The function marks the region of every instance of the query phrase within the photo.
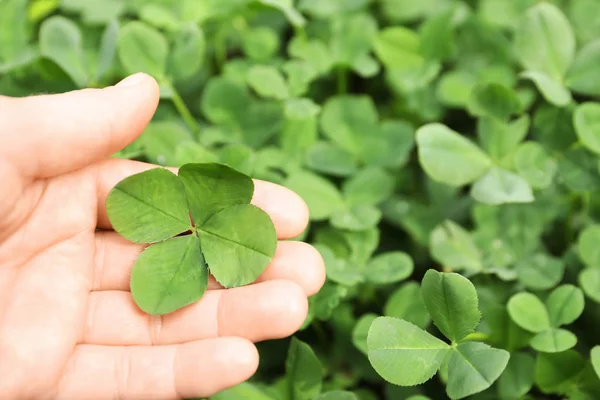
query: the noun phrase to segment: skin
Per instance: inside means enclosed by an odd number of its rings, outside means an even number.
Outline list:
[[[159,87],[152,77],[137,73],[116,86],[103,89],[88,89],[61,94],[17,98],[0,97],[0,392],[4,399],[176,399],[208,396],[246,380],[256,372],[259,360],[254,342],[290,336],[301,326],[307,314],[307,297],[318,292],[325,280],[323,260],[314,248],[302,242],[280,241],[276,255],[261,277],[252,285],[226,290],[211,281],[209,290],[199,302],[162,317],[150,317],[137,309],[129,291],[129,278],[132,265],[143,247],[127,241],[111,230],[104,205],[108,193],[121,179],[155,166],[127,160],[109,159],[110,155],[134,141],[152,118],[159,100]],[[256,191],[252,202],[270,215],[281,240],[296,236],[305,229],[308,219],[308,208],[296,194],[278,185],[256,180]]]

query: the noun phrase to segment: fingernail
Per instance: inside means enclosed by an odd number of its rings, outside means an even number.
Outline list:
[[[138,84],[144,80],[146,76],[144,73],[137,73],[135,74],[130,76],[124,79],[115,85],[118,87],[130,87],[134,86]]]

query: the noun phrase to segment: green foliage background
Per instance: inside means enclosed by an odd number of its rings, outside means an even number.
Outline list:
[[[421,294],[420,282],[428,269],[457,272],[469,278],[477,290],[481,324],[465,338],[464,349],[482,349],[480,342],[511,353],[503,374],[470,399],[560,398],[600,399],[600,195],[600,0],[585,0],[107,0],[0,0],[0,94],[18,96],[110,85],[139,70],[152,74],[161,83],[161,101],[155,118],[139,140],[115,156],[138,159],[172,167],[191,162],[223,162],[255,178],[276,182],[297,191],[309,204],[312,224],[300,238],[314,244],[325,258],[328,280],[321,292],[310,299],[310,316],[296,338],[260,343],[261,367],[252,381],[213,397],[217,399],[430,399],[445,399],[449,367],[443,362],[439,374],[422,386],[401,387],[388,383],[375,372],[368,359],[368,330],[377,316],[399,317],[443,340],[437,319],[433,325],[425,304],[432,293]]]

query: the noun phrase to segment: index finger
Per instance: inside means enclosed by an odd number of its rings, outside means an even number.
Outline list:
[[[294,192],[280,185],[265,181],[254,180],[255,186],[254,194],[251,203],[265,211],[270,217],[274,224],[279,239],[288,239],[297,236],[304,231],[308,223],[308,209],[306,203]],[[105,207],[106,199],[111,189],[121,180],[131,175],[156,167],[156,165],[130,160],[116,159],[110,159],[95,165],[95,170],[98,214],[97,227],[103,229],[112,229]],[[178,169],[168,168],[175,173]]]

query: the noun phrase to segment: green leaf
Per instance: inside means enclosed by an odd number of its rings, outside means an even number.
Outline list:
[[[449,9],[433,15],[422,24],[420,28],[420,35],[421,39],[420,46],[420,53],[426,58],[432,60],[437,60],[441,61],[452,57],[456,49],[454,33],[455,27],[453,21],[455,12],[455,8],[450,7]]]
[[[576,132],[579,139],[584,146],[595,153],[600,155],[600,103],[587,102],[578,106],[573,115],[573,120]]]
[[[507,303],[507,308],[510,316],[513,321],[522,328],[530,332],[539,333],[551,328],[550,318],[547,309],[538,297],[530,293],[523,292],[513,295]]]
[[[317,243],[314,247],[319,251],[324,261],[326,269],[327,279],[333,282],[346,286],[353,286],[364,281],[363,270],[354,264],[347,260],[336,256],[332,250],[325,245]]]
[[[468,184],[476,180],[486,173],[491,166],[491,161],[487,155],[478,148],[475,144],[458,133],[439,123],[432,123],[422,127],[417,131],[416,136],[420,164],[427,174],[434,180],[453,186],[460,186]]]
[[[600,240],[600,225],[594,224],[595,225],[590,225],[580,232],[577,243],[579,256],[585,264],[591,267],[600,267],[600,248],[598,244]]]
[[[330,21],[331,38],[330,39],[330,47],[332,55],[337,64],[349,67],[362,60],[368,53],[371,48],[372,42],[377,32],[377,23],[372,15],[360,12],[352,14],[342,14],[337,16]]]
[[[177,162],[176,151],[185,143],[195,143],[191,134],[182,124],[174,121],[165,120],[161,121],[151,122],[146,128],[139,140],[145,154],[149,161],[157,164],[171,167],[176,166]]]
[[[410,323],[399,319],[387,317],[379,317],[372,322],[367,341],[369,361],[375,370],[388,382],[401,386],[411,386],[423,383],[434,376],[451,347],[445,343]]]
[[[342,187],[342,192],[345,200],[350,206],[363,205],[375,205],[380,203],[391,196],[394,189],[395,183],[393,177],[384,170],[376,167],[368,167],[358,172],[344,183]]]
[[[594,371],[595,371],[597,376],[600,378],[600,346],[595,346],[591,351],[591,360],[593,367]]]
[[[351,392],[347,391],[335,390],[336,391],[332,391],[324,393],[323,393],[317,397],[317,400],[360,400],[357,396],[357,395]]]
[[[491,82],[480,84],[475,86],[468,101],[468,109],[471,114],[475,116],[488,116],[504,120],[513,115],[521,112],[522,106],[516,92],[505,86],[498,83]]]
[[[531,186],[523,178],[509,171],[496,167],[492,167],[487,173],[474,183],[471,189],[471,196],[476,200],[483,203],[491,205],[496,205],[514,203],[529,203],[534,201],[534,196]]]
[[[235,400],[239,399],[252,400],[276,400],[256,385],[248,382],[244,382],[237,385],[219,392],[215,394],[210,397],[211,400]]]
[[[565,266],[563,260],[541,253],[537,253],[532,256],[521,261],[515,266],[519,281],[529,289],[534,290],[546,290],[551,288],[558,284],[563,277]]]
[[[178,29],[180,24],[177,18],[174,14],[172,10],[165,6],[158,4],[154,4],[150,3],[143,6],[140,11],[139,14],[141,20],[157,28],[169,31],[174,31]]]
[[[319,173],[337,176],[348,176],[354,174],[358,167],[357,161],[352,155],[346,151],[327,142],[319,141],[310,147],[306,153],[306,163],[307,167]]]
[[[291,119],[302,120],[310,118],[315,117],[320,113],[321,107],[308,98],[291,98],[293,99],[288,99],[285,103],[284,113],[287,119]]]
[[[384,315],[387,316],[402,319],[415,325],[422,329],[426,329],[430,322],[430,317],[426,310],[422,295],[420,286],[417,282],[411,281],[402,285],[388,297],[387,301],[384,307]]]
[[[61,16],[53,16],[43,22],[40,28],[39,39],[40,50],[42,55],[56,63],[73,81],[79,87],[85,87],[89,79],[89,75],[83,50],[82,35],[78,26],[70,20]]]
[[[579,275],[579,284],[587,296],[596,302],[600,304],[600,268],[585,268]]]
[[[382,212],[373,206],[369,205],[364,205],[360,206],[355,206],[348,209],[340,211],[332,215],[331,220],[331,225],[339,229],[344,229],[352,231],[360,231],[377,227],[382,217]]]
[[[387,68],[397,68],[404,69],[416,67],[420,67],[424,63],[424,59],[420,52],[421,41],[418,34],[410,29],[400,26],[396,26],[382,29],[375,39],[373,45],[374,52],[377,56]]]
[[[560,81],[566,72],[573,60],[575,53],[576,41],[570,23],[558,7],[548,3],[539,3],[528,10],[520,21],[515,34],[515,47],[521,62],[526,69],[546,74],[553,80]]]
[[[356,323],[352,331],[352,341],[355,347],[365,354],[368,354],[367,337],[372,323],[378,316],[375,314],[370,313],[362,315],[360,319]]]
[[[229,125],[238,123],[242,119],[242,115],[247,112],[250,105],[250,96],[247,89],[240,84],[226,78],[217,77],[209,80],[205,87],[201,100],[201,107],[203,114],[207,117],[209,121],[218,124],[225,124]]]
[[[284,185],[295,192],[305,201],[308,206],[311,220],[322,220],[327,219],[334,214],[344,208],[344,203],[340,193],[334,185],[329,181],[317,175],[303,171],[298,171],[289,176]]]
[[[568,89],[558,80],[542,72],[534,71],[527,71],[521,74],[521,77],[532,81],[536,86],[546,101],[556,106],[561,107],[567,106],[568,104],[572,102],[572,96]]]
[[[409,255],[403,252],[397,251],[393,251],[380,254],[372,259],[367,266],[366,273],[366,281],[376,284],[385,284],[399,282],[409,277],[412,273],[414,269],[413,261]]]
[[[203,296],[208,284],[208,271],[200,247],[200,242],[194,234],[185,236],[173,238],[150,246],[143,251],[134,265],[131,274],[131,293],[136,303],[142,311],[154,315],[163,315],[174,311],[197,301]]]
[[[558,176],[565,185],[573,192],[578,193],[591,192],[600,190],[600,176],[597,169],[597,158],[582,147],[570,149],[563,153],[559,161]]]
[[[255,281],[268,265],[275,253],[277,245],[277,237],[275,229],[269,215],[257,207],[249,204],[239,204],[222,209],[207,220],[198,230],[201,242],[202,250],[211,273],[220,284],[227,288],[250,284]]]
[[[572,66],[569,70],[566,79],[566,84],[570,89],[579,94],[593,96],[600,96],[600,39],[589,43],[578,52]]]
[[[218,156],[214,153],[198,143],[190,141],[186,141],[178,145],[175,152],[175,158],[177,166],[179,167],[189,163],[214,163],[218,161]]]
[[[539,333],[533,337],[530,343],[532,348],[540,352],[549,353],[557,353],[565,351],[575,346],[577,342],[577,337],[572,333],[563,329],[550,329]]]
[[[446,220],[431,232],[429,243],[431,253],[433,258],[448,268],[456,270],[479,271],[483,268],[482,260],[482,256],[478,248],[470,234],[459,225],[450,220]]]
[[[501,121],[495,118],[487,117],[483,117],[478,120],[477,132],[483,149],[492,157],[497,160],[501,161],[514,152],[522,141],[527,135],[530,124],[530,117],[526,115],[518,119],[510,122]]]
[[[536,384],[543,393],[564,393],[575,381],[585,367],[585,362],[578,352],[571,350],[558,353],[538,353],[535,372],[535,380]]]
[[[141,72],[147,73],[158,79],[164,78],[169,50],[169,45],[164,35],[157,30],[139,21],[132,21],[122,27],[118,43],[118,52],[119,58],[126,72],[130,74]]]
[[[169,74],[176,81],[181,81],[192,78],[200,69],[204,61],[207,44],[204,33],[197,25],[189,23],[183,26],[178,32],[174,42],[172,51],[168,59],[168,68]]]
[[[317,76],[318,72],[315,66],[306,61],[298,60],[288,60],[281,67],[286,74],[288,87],[292,96],[302,96],[308,91],[311,83]]]
[[[493,348],[483,343],[471,342],[466,342],[460,344],[451,351],[448,367],[448,381],[446,391],[448,395],[451,399],[460,399],[485,390],[491,386],[500,376],[506,367],[510,359],[510,355],[507,351]]]
[[[245,33],[242,39],[242,47],[245,54],[252,59],[259,62],[266,61],[273,57],[279,49],[279,38],[276,32],[268,27],[261,26],[252,29]]]
[[[547,307],[550,322],[553,327],[557,327],[570,324],[576,320],[583,313],[585,302],[583,292],[576,286],[569,284],[564,284],[552,291],[546,300],[546,309]]]
[[[0,3],[0,61],[9,62],[17,57],[29,40],[30,34],[27,19],[27,14],[28,0],[5,0]]]
[[[179,171],[179,177],[185,188],[190,212],[196,226],[203,227],[207,220],[216,213],[230,206],[245,204],[249,204],[254,193],[254,183],[251,178],[234,169],[224,165],[211,163],[204,164],[186,164]]]
[[[548,187],[552,184],[558,169],[558,163],[538,142],[528,141],[521,144],[516,150],[514,154],[514,164],[518,174],[528,182],[534,189],[543,189]]]
[[[280,100],[284,100],[290,96],[289,89],[284,78],[278,70],[274,67],[257,65],[252,67],[248,72],[247,78],[249,86],[261,96],[267,98],[272,98]]]
[[[306,22],[305,18],[293,7],[291,0],[258,0],[260,3],[279,9],[285,16],[292,25],[296,27],[303,27]]]
[[[184,188],[177,176],[165,169],[157,168],[133,175],[121,181],[110,191],[106,201],[107,214],[114,230],[129,240],[138,243],[148,243],[161,241],[182,233],[190,229],[191,224],[188,214],[187,203]]]
[[[501,398],[506,399],[514,399],[521,398],[527,394],[534,385],[535,373],[535,359],[530,354],[522,352],[516,352],[512,354],[505,370],[498,380],[498,392]]]
[[[377,111],[373,102],[368,96],[337,96],[328,100],[323,107],[320,120],[320,124],[324,134],[341,148],[356,156],[360,156],[363,147],[365,132],[373,132],[377,129],[378,119]]]
[[[474,331],[478,325],[481,317],[478,306],[478,297],[474,286],[467,278],[455,273],[441,273],[434,270],[428,270],[422,281],[422,293],[425,305],[435,324],[445,336],[454,343],[458,342]]]
[[[120,27],[117,20],[114,20],[107,25],[102,35],[100,46],[98,53],[98,63],[95,74],[95,81],[100,81],[109,70],[114,63],[116,57],[119,32]]]
[[[285,365],[287,379],[289,392],[289,398],[296,400],[310,400],[317,396],[321,391],[323,375],[323,368],[319,360],[309,345],[293,337],[291,340]]]

